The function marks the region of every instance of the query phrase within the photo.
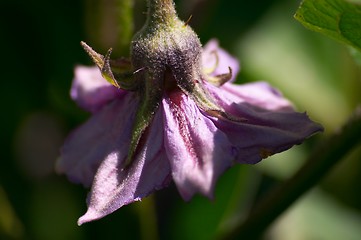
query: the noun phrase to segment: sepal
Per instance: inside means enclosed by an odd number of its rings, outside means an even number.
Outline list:
[[[104,56],[100,54],[95,51],[88,45],[84,42],[81,42],[81,44],[84,49],[88,54],[100,70],[103,77],[105,79],[114,86],[121,89],[133,91],[137,88],[137,85],[133,78],[134,74],[132,70],[132,66],[129,60],[122,58],[115,60],[111,60],[110,57],[112,50],[111,48],[108,50],[106,55]]]

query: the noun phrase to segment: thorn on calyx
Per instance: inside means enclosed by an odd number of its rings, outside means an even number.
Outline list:
[[[188,26],[188,25],[192,18],[192,15],[190,15],[186,22],[185,21],[184,26]]]
[[[146,69],[148,67],[142,67],[138,69],[133,72],[133,76],[134,75]]]

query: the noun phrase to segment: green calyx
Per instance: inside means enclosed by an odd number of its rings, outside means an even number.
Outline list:
[[[150,86],[165,90],[164,87],[172,85],[173,87],[181,90],[195,101],[200,108],[206,111],[222,111],[222,109],[215,104],[203,86],[203,79],[208,81],[216,85],[221,85],[231,77],[231,72],[214,77],[208,77],[202,73],[201,61],[202,47],[198,37],[188,24],[180,20],[177,15],[172,0],[148,0],[148,17],[146,22],[142,29],[135,35],[132,41],[131,52],[132,66],[136,69],[146,69],[143,73],[135,76],[135,82],[142,81],[151,82]],[[144,72],[148,72],[155,79],[148,79],[144,78]],[[170,72],[170,77],[165,78],[166,71]],[[175,82],[175,84],[169,84],[169,82]]]
[[[99,68],[104,78],[113,85],[118,88],[132,91],[136,91],[139,98],[139,105],[134,124],[130,148],[124,166],[127,167],[132,161],[136,155],[143,138],[164,95],[176,91],[181,91],[195,101],[199,108],[213,116],[218,117],[223,117],[234,121],[215,102],[203,86],[203,81],[206,80],[216,85],[220,85],[230,78],[232,72],[214,77],[207,77],[201,69],[201,62],[202,46],[197,36],[191,28],[185,23],[179,19],[176,13],[173,0],[148,0],[148,13],[146,22],[142,29],[134,35],[131,45],[131,61],[123,59],[115,60],[110,60],[111,49],[105,56],[97,53],[84,43],[81,44]]]
[[[85,42],[81,42],[81,44],[84,49],[88,54],[96,65],[100,70],[103,77],[110,83],[115,87],[127,90],[135,90],[137,86],[133,80],[133,76],[131,64],[129,60],[122,58],[115,60],[111,60],[110,55],[113,49],[109,49],[106,55],[104,56],[100,54],[95,51],[89,46]]]

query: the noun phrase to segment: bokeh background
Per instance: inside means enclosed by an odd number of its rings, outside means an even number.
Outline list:
[[[85,200],[87,189],[69,182],[66,177],[57,175],[54,170],[54,165],[64,138],[73,129],[90,117],[70,100],[69,93],[74,67],[78,64],[91,65],[90,61],[78,42],[84,40],[101,52],[105,52],[112,40],[112,28],[100,30],[96,23],[108,16],[108,26],[112,26],[112,0],[32,0],[0,0],[0,37],[2,72],[0,91],[1,114],[0,125],[0,239],[205,239],[212,239],[215,234],[231,228],[245,217],[254,204],[272,187],[292,175],[316,146],[341,126],[361,100],[361,72],[351,56],[349,49],[320,34],[308,31],[292,17],[300,2],[283,0],[262,0],[255,2],[243,0],[176,0],[180,17],[186,20],[192,14],[191,24],[204,44],[211,38],[217,38],[221,46],[241,60],[242,69],[236,80],[240,83],[261,80],[265,80],[281,90],[295,105],[300,111],[307,111],[312,119],[324,125],[325,133],[315,136],[302,145],[272,157],[255,166],[236,166],[225,173],[218,182],[214,201],[198,196],[188,203],[183,201],[173,185],[140,202],[126,206],[101,220],[78,227],[76,221],[86,210]],[[300,199],[267,230],[262,239],[296,240],[311,239],[361,239],[361,147],[358,147],[342,160],[315,188]],[[145,0],[136,0],[134,9],[135,29],[139,29],[144,21]],[[105,9],[109,14],[99,14],[100,9]]]

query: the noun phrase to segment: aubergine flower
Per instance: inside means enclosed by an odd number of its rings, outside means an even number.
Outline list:
[[[254,164],[271,155],[288,149],[294,145],[299,144],[314,133],[323,130],[321,126],[311,121],[305,113],[295,112],[291,104],[275,89],[263,82],[236,85],[231,83],[239,69],[238,61],[220,48],[214,39],[203,48],[194,32],[185,24],[177,18],[172,0],[154,0],[149,2],[147,23],[133,38],[131,50],[131,60],[122,59],[110,60],[110,50],[106,56],[97,53],[83,42],[83,46],[99,68],[79,66],[75,68],[75,75],[70,96],[83,108],[93,113],[91,118],[68,137],[61,151],[61,156],[57,164],[58,172],[65,173],[70,180],[91,187],[88,199],[88,210],[78,221],[79,225],[105,216],[125,205],[141,199],[154,191],[165,187],[173,180],[183,199],[188,200],[196,193],[200,193],[211,198],[217,178],[234,163]]]

